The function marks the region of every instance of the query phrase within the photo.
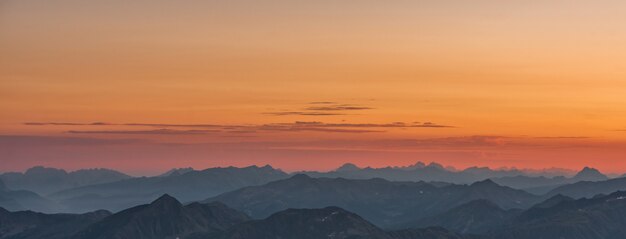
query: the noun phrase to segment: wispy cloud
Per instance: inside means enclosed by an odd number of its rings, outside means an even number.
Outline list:
[[[286,110],[282,111],[264,112],[263,114],[273,115],[278,116],[297,115],[308,116],[325,116],[342,115],[346,115],[350,111],[359,111],[375,109],[372,107],[354,104],[342,104],[337,102],[327,101],[318,101],[316,102],[309,102],[307,105],[300,109]]]
[[[102,145],[113,145],[135,143],[148,142],[147,140],[141,139],[106,139],[92,138],[76,137],[54,136],[25,135],[24,135],[0,135],[0,145],[6,146],[17,145],[25,145],[33,147],[38,146],[54,146],[81,145],[85,146]]]
[[[446,125],[429,122],[423,123],[416,122],[412,123],[399,122],[387,123],[327,123],[319,121],[297,121],[289,123],[253,124],[245,125],[196,124],[176,124],[154,123],[103,123],[99,122],[93,123],[43,122],[29,122],[24,124],[34,126],[83,126],[106,127],[106,130],[70,130],[65,132],[72,134],[124,134],[147,135],[190,135],[213,134],[225,133],[234,134],[251,134],[270,131],[293,132],[302,132],[306,131],[336,133],[369,133],[386,132],[381,129],[400,128],[455,128],[455,126]],[[130,130],[129,127],[147,127],[152,128],[156,127],[159,129],[137,130]],[[109,129],[122,127],[124,129]]]
[[[338,113],[316,112],[296,111],[295,111],[279,111],[275,112],[264,112],[263,114],[279,116],[297,115],[306,116],[331,116],[344,115],[346,114]]]
[[[75,130],[67,131],[67,133],[76,134],[130,134],[151,135],[196,135],[201,134],[218,133],[223,131],[217,130],[184,130],[162,129],[156,130],[113,130],[91,131],[81,131]]]

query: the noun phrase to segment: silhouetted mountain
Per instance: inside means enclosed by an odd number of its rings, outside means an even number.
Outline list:
[[[250,239],[248,238],[263,239],[290,238],[297,239],[314,239],[331,238],[335,239],[358,238],[385,239],[393,239],[387,233],[357,215],[337,207],[327,207],[322,209],[290,209],[276,213],[265,219],[246,222],[236,226],[226,231],[220,238],[223,239]]]
[[[29,211],[9,212],[0,207],[0,239],[67,239],[77,232],[83,229],[87,226],[102,219],[111,214],[106,211],[99,211],[82,214],[46,214]]]
[[[178,176],[186,173],[194,171],[194,169],[190,167],[186,168],[175,168],[168,171],[160,175],[157,176],[161,177],[174,176]]]
[[[148,177],[134,178],[111,183],[87,186],[64,191],[51,195],[53,199],[59,200],[72,212],[92,211],[96,209],[104,209],[112,211],[118,211],[135,205],[144,204],[163,194],[169,194],[185,202],[199,200],[243,187],[261,184],[288,177],[286,173],[268,166],[263,167],[251,166],[252,167],[240,168],[231,167],[225,168],[212,168],[200,171],[192,171],[178,175],[171,175],[167,177]]]
[[[585,168],[575,175],[572,179],[572,180],[576,182],[579,181],[599,181],[608,180],[609,178],[596,169],[594,168],[585,167]]]
[[[463,235],[453,232],[452,232],[440,227],[427,227],[429,228],[413,229],[406,229],[395,231],[387,232],[391,237],[395,239],[478,239],[483,238],[479,236],[467,235]]]
[[[599,196],[592,199],[564,200],[550,207],[534,207],[521,214],[506,226],[501,227],[492,234],[492,238],[505,239],[526,239],[549,238],[586,239],[617,239],[624,238],[626,231],[626,192],[617,192],[607,196]]]
[[[163,195],[152,203],[131,208],[112,215],[88,227],[74,236],[73,239],[126,239],[124,238],[143,239],[183,238],[194,233],[206,233],[208,234],[220,232],[237,224],[249,220],[248,216],[242,213],[229,208],[220,203],[202,204],[198,203],[194,203],[184,206],[176,199],[168,195]]]
[[[54,212],[58,210],[58,205],[51,201],[42,197],[36,193],[24,190],[9,190],[0,179],[0,207],[10,211],[31,210],[42,212]]]
[[[349,163],[347,163],[336,169],[337,172],[346,172],[360,170],[355,164]]]
[[[546,195],[553,196],[559,194],[575,198],[590,197],[600,194],[609,194],[613,192],[622,190],[626,190],[626,178],[617,178],[608,180],[595,182],[587,181],[583,181],[559,187],[551,191]]]
[[[4,181],[7,187],[13,190],[26,190],[35,192],[40,194],[45,195],[67,189],[83,186],[95,184],[113,182],[125,179],[131,178],[130,176],[113,170],[105,169],[86,169],[70,172],[69,173],[64,170],[52,168],[47,168],[39,166],[28,169],[25,173],[18,173],[14,172],[1,174],[0,179]]]
[[[264,218],[276,212],[290,208],[321,208],[329,206],[338,206],[357,213],[377,225],[385,227],[398,225],[441,213],[467,202],[478,199],[487,199],[506,209],[531,207],[537,201],[538,197],[522,191],[500,186],[488,180],[470,185],[451,185],[438,187],[425,182],[392,182],[382,179],[361,180],[337,178],[314,178],[302,174],[286,179],[273,182],[260,186],[247,187],[211,198],[206,201],[221,201],[232,207],[243,211],[254,218]]]
[[[407,224],[407,226],[421,228],[431,226],[438,226],[457,232],[465,234],[481,234],[503,225],[508,221],[521,212],[521,210],[511,209],[513,210],[504,210],[494,203],[484,199],[479,199],[467,203],[454,208],[448,211],[438,215],[421,219],[414,223]]]
[[[576,200],[570,197],[564,196],[560,194],[558,194],[542,202],[537,204],[530,208],[549,208],[564,202],[571,201],[572,201]]]
[[[323,172],[307,171],[298,173],[310,175],[312,177],[326,177],[335,178],[339,177],[351,179],[362,179],[381,178],[392,181],[437,181],[461,184],[466,184],[491,178],[503,185],[519,189],[550,185],[561,185],[568,182],[559,182],[564,180],[564,175],[559,175],[555,176],[556,173],[567,173],[563,170],[552,169],[544,171],[532,171],[512,169],[504,169],[496,170],[485,167],[471,167],[460,171],[445,167],[437,163],[431,163],[427,165],[421,162],[417,162],[416,164],[404,167],[364,168],[360,168],[353,164],[347,163],[333,171],[327,172]]]

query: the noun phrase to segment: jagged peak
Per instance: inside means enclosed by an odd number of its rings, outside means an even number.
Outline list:
[[[335,170],[339,172],[351,171],[355,171],[360,169],[359,167],[352,163],[346,163]]]
[[[494,182],[494,181],[490,179],[486,179],[484,180],[475,182],[470,185],[470,186],[474,187],[481,186],[481,187],[490,186],[500,187],[500,185]]]
[[[298,174],[293,175],[290,179],[295,180],[308,180],[312,179],[309,175],[300,173]]]
[[[600,172],[600,171],[594,168],[590,167],[585,167],[575,175],[574,178],[584,180],[599,180],[608,179],[608,177]]]
[[[165,194],[163,195],[151,203],[150,205],[156,206],[161,205],[169,205],[182,206],[182,205],[177,199],[173,197],[168,194]]]

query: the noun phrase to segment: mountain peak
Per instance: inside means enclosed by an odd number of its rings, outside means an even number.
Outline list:
[[[486,179],[484,180],[475,182],[470,185],[470,186],[475,187],[485,187],[489,186],[490,187],[494,186],[498,187],[501,186],[490,179]]]
[[[598,181],[607,180],[608,178],[607,176],[603,174],[598,170],[594,168],[586,167],[584,167],[581,171],[576,174],[573,178],[580,181]]]
[[[292,175],[291,179],[296,180],[308,180],[312,178],[308,175],[304,174],[297,174],[293,176]]]
[[[354,164],[350,163],[345,163],[340,167],[335,170],[338,172],[355,171],[360,169],[359,167]]]
[[[182,206],[182,204],[175,198],[167,194],[165,194],[163,195],[151,203],[150,205],[157,206]]]

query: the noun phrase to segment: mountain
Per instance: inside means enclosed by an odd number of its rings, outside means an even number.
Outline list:
[[[491,233],[491,238],[508,239],[529,239],[552,238],[583,239],[615,239],[624,238],[626,232],[626,192],[622,191],[613,193],[607,196],[598,196],[591,199],[565,200],[547,207],[534,207],[524,212],[506,225]]]
[[[449,211],[431,217],[423,218],[414,223],[407,224],[407,226],[422,228],[430,226],[436,226],[445,228],[457,232],[465,234],[482,234],[503,225],[521,212],[521,210],[504,210],[494,203],[484,199],[480,199],[472,201],[449,210]]]
[[[593,182],[589,181],[583,181],[575,183],[562,186],[551,191],[546,195],[553,196],[559,194],[575,198],[590,197],[600,194],[609,194],[613,192],[622,190],[626,190],[626,178],[618,178],[602,181]]]
[[[439,227],[429,227],[427,228],[423,228],[415,229],[417,228],[399,230],[397,231],[393,231],[387,232],[391,237],[395,239],[479,239],[484,237],[473,235],[464,235],[449,231],[443,228]]]
[[[458,170],[435,163],[426,164],[422,162],[415,163],[415,164],[403,167],[395,167],[373,168],[369,167],[361,168],[351,163],[347,163],[332,171],[326,172],[305,171],[297,173],[308,175],[312,177],[328,177],[333,178],[340,177],[350,179],[362,179],[381,178],[392,181],[436,181],[460,184],[466,184],[487,179],[491,179],[502,185],[518,189],[533,188],[544,186],[551,186],[553,188],[557,186],[573,182],[564,176],[572,174],[569,170],[557,169],[533,170],[503,169],[491,169],[487,167],[472,167],[462,170]]]
[[[574,181],[601,181],[608,180],[609,178],[596,169],[594,168],[585,167],[584,169],[575,175],[572,179]]]
[[[226,231],[220,238],[223,239],[246,239],[250,238],[261,239],[291,238],[308,239],[312,239],[331,238],[335,239],[358,238],[393,239],[387,233],[355,214],[337,207],[327,207],[322,209],[290,209],[276,213],[265,219],[261,220],[250,221],[236,226]]]
[[[50,239],[65,239],[70,237],[75,233],[83,229],[87,226],[100,220],[111,214],[106,211],[99,211],[82,214],[46,214],[29,211],[10,212],[0,208],[0,239],[39,239],[43,238]]]
[[[0,207],[10,211],[31,210],[43,212],[54,212],[58,210],[58,205],[51,201],[47,199],[42,197],[36,193],[24,190],[9,190],[0,179]]]
[[[42,195],[46,195],[52,193],[62,190],[83,186],[117,181],[130,178],[130,176],[113,170],[105,169],[86,169],[70,172],[69,173],[61,169],[49,168],[38,166],[29,169],[23,173],[14,172],[1,174],[0,179],[4,181],[7,187],[16,190],[26,190],[35,192]]]
[[[438,214],[465,203],[478,199],[487,199],[506,209],[515,208],[526,208],[532,206],[539,198],[531,194],[522,191],[500,186],[489,180],[468,185],[457,185],[437,186],[423,182],[392,182],[382,179],[374,179],[362,180],[338,178],[312,178],[303,174],[299,174],[287,179],[271,182],[264,185],[247,187],[223,194],[206,200],[206,202],[215,201],[221,201],[234,208],[242,211],[254,218],[264,218],[276,212],[290,208],[321,208],[329,206],[337,206],[356,213],[379,226],[386,227],[401,225],[422,218]]]
[[[54,194],[50,197],[59,201],[71,212],[79,212],[92,211],[96,209],[104,209],[112,211],[119,211],[136,205],[148,203],[160,195],[169,194],[184,202],[197,201],[229,191],[248,186],[261,184],[288,177],[286,173],[268,166],[261,167],[251,166],[243,168],[229,167],[225,168],[212,168],[199,171],[192,171],[182,174],[172,175],[165,177],[148,177],[134,178],[110,183],[87,186],[63,191]]]
[[[248,216],[242,213],[229,208],[220,203],[202,204],[198,203],[194,203],[184,206],[176,199],[168,195],[164,195],[159,198],[150,204],[133,207],[107,217],[100,221],[93,224],[75,235],[72,239],[122,239],[126,238],[141,239],[176,238],[183,238],[194,233],[218,233],[237,224],[249,220]]]
[[[190,167],[186,167],[188,168],[175,168],[168,171],[158,176],[161,177],[174,176],[178,176],[186,173],[194,171],[194,169]]]

